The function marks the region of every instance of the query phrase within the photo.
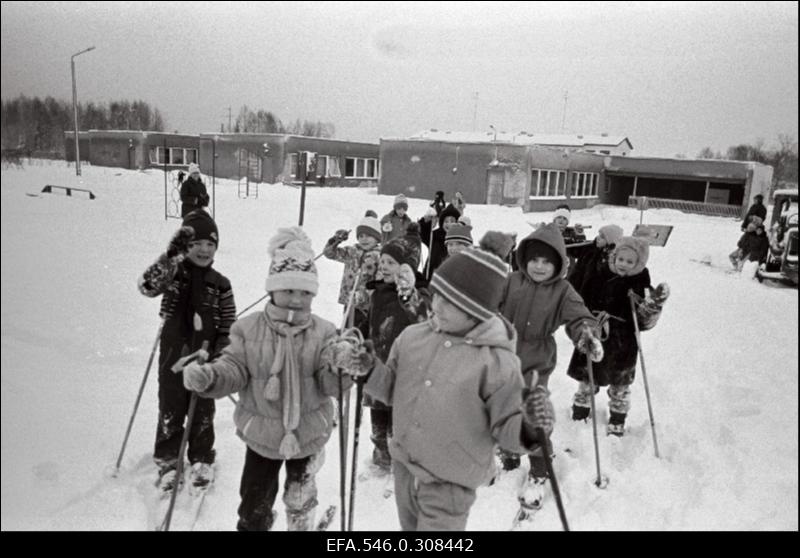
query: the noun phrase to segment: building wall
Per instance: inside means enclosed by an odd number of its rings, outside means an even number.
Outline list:
[[[313,153],[317,156],[324,156],[337,159],[341,176],[322,176],[322,165],[318,163],[316,175],[307,177],[307,184],[333,187],[378,187],[380,163],[380,148],[378,144],[374,144],[331,139],[288,135],[286,139],[281,166],[276,168],[276,180],[288,183],[295,183],[301,180],[295,175],[296,170],[291,163],[293,154],[305,151]],[[346,162],[347,158],[368,159],[374,160],[372,176],[366,178],[365,173],[358,177],[346,177]]]
[[[79,151],[81,161],[89,161],[90,157],[90,152],[91,146],[89,132],[79,132],[78,134],[79,142]],[[75,162],[75,155],[74,132],[65,132],[64,136],[65,158],[67,162]]]

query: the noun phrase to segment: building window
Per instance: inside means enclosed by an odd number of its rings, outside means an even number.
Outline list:
[[[582,198],[597,197],[597,193],[599,174],[590,172],[572,172],[571,189],[571,198]]]
[[[377,178],[379,170],[378,159],[356,158],[347,157],[345,160],[345,178]]]
[[[532,169],[531,191],[530,198],[547,199],[545,198],[557,199],[565,197],[566,179],[566,171],[559,170],[537,169]]]
[[[289,156],[289,177],[296,177],[296,172],[298,161],[297,157],[298,157],[297,153],[291,153]]]
[[[149,160],[151,164],[184,166],[188,166],[191,163],[196,163],[198,159],[197,149],[193,148],[167,148],[166,150],[162,147],[149,147]]]

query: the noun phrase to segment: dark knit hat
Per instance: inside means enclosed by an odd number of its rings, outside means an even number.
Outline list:
[[[486,321],[496,315],[502,296],[503,289],[507,278],[506,264],[493,254],[480,250],[469,248],[460,253],[450,256],[435,270],[430,283],[430,289],[469,315],[481,321]]]
[[[558,276],[562,266],[562,259],[555,248],[542,241],[534,239],[528,242],[525,248],[524,260],[526,263],[537,257],[542,257],[554,265],[556,271],[555,275]]]
[[[368,209],[365,214],[365,217],[373,217],[377,218],[378,217],[377,213],[373,210],[372,209]]]
[[[443,225],[443,224],[446,217],[454,217],[457,222],[460,216],[461,216],[461,212],[457,208],[451,204],[449,204],[442,211],[439,215],[438,220],[440,229]]]
[[[191,212],[184,217],[182,225],[192,227],[194,234],[193,240],[210,240],[219,246],[219,235],[217,225],[211,216],[202,209],[198,209]]]
[[[388,242],[381,248],[381,255],[386,254],[401,264],[407,264],[413,269],[417,269],[419,264],[419,253],[406,237],[399,237]]]

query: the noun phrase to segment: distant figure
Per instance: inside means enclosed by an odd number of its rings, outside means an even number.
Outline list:
[[[440,215],[442,210],[446,207],[446,203],[444,199],[444,192],[440,190],[436,192],[434,200],[429,204],[436,212],[437,217]]]
[[[460,191],[456,191],[453,198],[450,204],[458,210],[460,215],[464,215],[466,204]]]
[[[380,221],[382,232],[382,239],[381,244],[385,244],[396,238],[402,238],[406,233],[408,226],[412,221],[407,214],[408,208],[408,202],[405,195],[400,194],[395,197],[393,205],[393,210],[382,217]]]
[[[756,225],[764,222],[766,218],[767,210],[766,206],[763,203],[763,195],[759,194],[754,197],[754,202],[747,212],[740,227],[743,232],[746,229],[748,224],[754,217],[758,217],[761,220],[756,222]]]
[[[184,217],[189,213],[197,209],[208,206],[210,200],[205,185],[201,179],[199,166],[195,163],[191,163],[188,168],[189,177],[181,184],[180,196],[182,204],[181,211],[181,216]]]

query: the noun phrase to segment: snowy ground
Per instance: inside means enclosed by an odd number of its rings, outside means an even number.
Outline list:
[[[155,374],[148,381],[118,479],[110,477],[158,326],[158,301],[139,295],[135,278],[163,250],[179,221],[164,221],[163,174],[154,170],[143,172],[84,166],[81,184],[98,195],[96,201],[45,194],[33,197],[46,184],[79,186],[74,170],[63,163],[34,161],[23,170],[2,170],[2,530],[151,530],[156,514],[150,497],[156,470],[150,459],[157,409]],[[667,247],[652,249],[649,268],[655,282],[668,281],[673,294],[656,329],[642,335],[661,456],[655,459],[641,374],[634,385],[628,433],[621,439],[604,436],[608,396],[598,396],[601,468],[611,481],[604,491],[592,485],[596,474],[591,425],[571,423],[568,410],[575,383],[564,373],[572,348],[559,331],[559,365],[550,383],[558,420],[553,438],[557,455],[555,466],[572,530],[798,530],[798,295],[795,289],[773,288],[723,272],[740,232],[734,219],[689,215],[670,210],[649,210],[644,222],[675,225]],[[260,199],[238,199],[234,181],[217,181],[216,213],[222,239],[215,266],[232,280],[239,309],[261,297],[268,266],[266,242],[276,227],[297,224],[300,190],[282,185],[262,186]],[[217,404],[217,481],[195,529],[232,530],[235,525],[244,446],[234,433],[231,402],[223,398]],[[383,215],[391,208],[392,196],[377,196],[375,189],[309,189],[306,204],[306,228],[318,252],[337,228],[353,228],[367,208]],[[514,486],[525,472],[505,474],[494,486],[481,488],[467,526],[471,530],[507,530],[516,509]],[[393,498],[384,499],[382,481],[368,480],[357,485],[356,530],[398,530]],[[549,214],[524,214],[517,208],[469,205],[476,240],[489,228],[528,234],[531,222],[549,219]],[[321,287],[313,310],[338,324],[342,310],[336,302],[342,264],[318,259]],[[603,223],[618,223],[628,234],[639,220],[638,210],[602,206],[573,212],[573,221],[591,225],[590,238]],[[327,461],[318,476],[321,508],[338,502],[338,439],[335,432],[327,448]],[[552,497],[530,527],[535,530],[561,529]],[[359,469],[365,470],[371,448],[367,414],[362,429]],[[426,200],[410,199],[410,216],[419,217],[427,207]],[[279,497],[276,530],[286,529]],[[709,259],[721,268],[703,266],[690,259]]]

